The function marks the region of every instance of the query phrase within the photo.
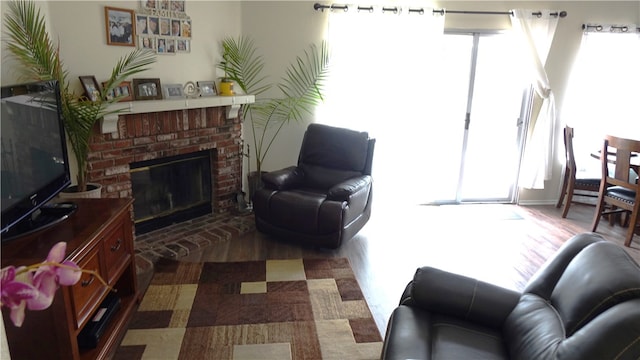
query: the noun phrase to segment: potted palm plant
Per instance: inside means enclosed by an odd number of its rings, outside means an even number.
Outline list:
[[[59,47],[55,46],[46,30],[45,20],[33,1],[13,1],[8,4],[8,10],[5,21],[7,32],[7,48],[9,52],[22,66],[20,70],[23,78],[33,81],[42,81],[57,80],[61,91],[61,102],[65,131],[78,167],[77,185],[72,188],[77,192],[87,191],[88,184],[87,173],[87,161],[89,149],[89,142],[95,123],[105,115],[121,112],[122,109],[109,108],[109,105],[118,101],[120,97],[106,97],[112,90],[128,77],[146,70],[156,59],[155,54],[149,50],[138,49],[120,58],[96,101],[91,101],[84,96],[76,94],[70,87],[68,78],[69,74],[64,67],[60,54]]]
[[[255,95],[256,99],[255,103],[242,105],[242,110],[245,120],[249,121],[253,139],[253,147],[252,151],[255,161],[256,172],[249,171],[249,192],[251,197],[255,188],[259,186],[263,163],[270,149],[283,127],[292,120],[300,122],[306,116],[312,114],[313,108],[323,100],[322,90],[329,71],[329,55],[327,45],[324,41],[320,47],[313,45],[286,68],[285,76],[276,84],[270,83],[262,73],[265,64],[263,57],[257,54],[255,45],[252,39],[242,36],[237,39],[229,37],[223,39],[222,43],[223,51],[223,61],[217,66],[225,71],[225,77],[235,82],[244,93]],[[279,90],[279,97],[263,97],[266,93],[275,87]]]

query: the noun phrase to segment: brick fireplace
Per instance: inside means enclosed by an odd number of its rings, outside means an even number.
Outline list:
[[[234,206],[234,195],[242,187],[240,150],[242,125],[239,116],[227,120],[224,106],[162,111],[119,115],[117,121],[117,132],[101,133],[98,125],[94,130],[94,135],[91,139],[88,163],[89,181],[103,184],[102,197],[120,198],[132,197],[132,188],[130,170],[130,164],[134,162],[150,160],[208,150],[211,156],[212,206],[214,213],[224,213]]]

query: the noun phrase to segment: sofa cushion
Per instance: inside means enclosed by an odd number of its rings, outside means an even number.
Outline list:
[[[559,280],[551,295],[551,302],[558,312],[564,324],[566,336],[571,336],[583,326],[608,309],[617,304],[635,298],[640,298],[640,275],[638,266],[625,251],[621,251],[615,244],[602,242],[588,246],[573,259]]]
[[[400,305],[393,313],[389,321],[382,358],[391,359],[508,359],[501,332],[451,317],[435,314],[415,307]]]

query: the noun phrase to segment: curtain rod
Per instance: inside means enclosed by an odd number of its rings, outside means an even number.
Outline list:
[[[618,26],[612,25],[608,26],[587,24],[583,24],[582,27],[583,30],[594,30],[598,32],[604,31],[606,26],[606,30],[610,32],[618,32],[625,33],[630,31],[631,30],[628,25],[627,27],[626,25]],[[635,32],[640,32],[640,27],[635,28]]]
[[[471,11],[459,10],[437,9],[433,9],[432,12],[442,15],[449,13],[454,14],[469,14],[492,15],[513,15],[513,11]],[[332,4],[328,5],[318,3],[314,3],[314,9],[317,10],[324,11],[324,9],[328,9],[332,10],[335,9],[347,11],[349,10],[349,5]],[[394,13],[401,11],[401,8],[397,7],[382,7],[382,11],[385,12],[390,11]],[[567,11],[561,11],[559,12],[553,12],[549,15],[563,18],[567,16]],[[424,8],[409,8],[407,12],[411,13],[416,12],[414,13],[424,14]],[[357,10],[366,10],[370,12],[374,10],[373,6],[357,6]],[[542,16],[542,12],[538,11],[531,14],[540,17]]]

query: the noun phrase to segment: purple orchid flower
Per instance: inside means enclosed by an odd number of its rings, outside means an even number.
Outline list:
[[[52,303],[55,293],[60,285],[69,286],[76,284],[80,279],[82,271],[76,264],[70,261],[64,261],[66,246],[66,242],[60,242],[52,247],[45,262],[27,267],[21,267],[17,269],[11,265],[1,270],[1,306],[7,306],[11,311],[10,317],[15,326],[20,327],[24,321],[25,309],[34,310],[42,310],[48,308]]]
[[[81,276],[81,272],[78,266],[74,263],[70,261],[63,261],[66,253],[66,242],[60,242],[52,247],[43,265],[39,267],[34,273],[29,273],[31,282],[35,288],[39,291],[39,296],[27,300],[27,308],[30,310],[42,310],[48,308],[52,303],[55,293],[60,285],[69,286],[76,284],[79,280]],[[64,266],[57,266],[60,264]]]
[[[1,269],[1,280],[0,284],[1,288],[1,300],[2,306],[7,306],[10,310],[10,318],[16,327],[20,327],[24,321],[26,304],[26,300],[31,299],[38,296],[38,291],[33,285],[15,280],[16,276],[16,268],[12,266]],[[24,269],[24,267],[18,269],[18,271]]]

